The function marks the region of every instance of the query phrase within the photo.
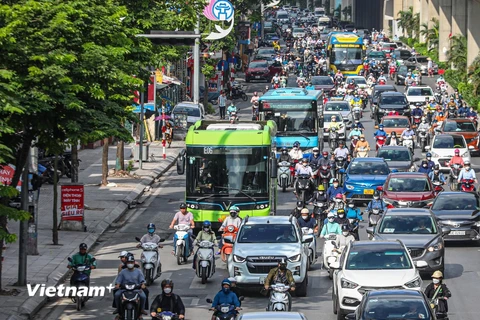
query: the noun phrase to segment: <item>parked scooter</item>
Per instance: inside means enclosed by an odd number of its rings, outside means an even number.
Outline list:
[[[124,316],[120,316],[125,320],[137,320],[141,315],[140,301],[140,297],[137,290],[141,290],[141,285],[132,283],[124,284],[121,289],[126,290],[122,293],[120,310],[119,314]]]
[[[337,261],[339,257],[337,252],[335,251],[336,247],[336,242],[337,235],[335,234],[329,234],[325,239],[323,250],[323,268],[327,270],[329,274],[329,278],[332,279],[333,277],[333,269],[330,268],[331,263],[335,262]]]
[[[86,272],[91,269],[91,265],[87,264],[77,264],[72,266],[74,273],[72,276],[72,282],[74,286],[78,288],[83,287],[88,287],[87,284],[89,281],[90,275]],[[72,295],[71,300],[76,304],[76,308],[79,312],[83,306],[84,308],[86,301],[90,298],[87,296],[81,295],[81,290],[77,290],[77,296],[73,297]],[[68,261],[70,262],[74,261],[69,256]],[[92,264],[95,260],[94,258],[91,260]]]
[[[284,193],[290,184],[290,177],[291,179],[290,168],[291,164],[289,162],[285,161],[281,161],[278,165],[278,175],[277,173],[278,179],[278,184]]]
[[[314,239],[312,241],[308,243],[308,251],[309,249],[308,258],[308,269],[310,269],[317,259],[316,248],[316,238],[314,235],[314,230],[311,228],[303,227],[302,230],[303,236],[303,240],[308,239],[306,238],[310,238]]]
[[[266,311],[281,311],[279,312],[291,311],[291,296],[289,292],[291,287],[282,283],[278,283],[270,286],[270,296]]]
[[[147,286],[152,284],[156,278],[160,277],[161,273],[161,267],[160,256],[158,250],[160,246],[159,243],[147,242],[140,245],[143,250],[141,255],[142,269]],[[135,237],[135,241],[136,240],[140,242],[140,237]],[[160,239],[160,242],[164,242],[166,239]]]
[[[215,272],[214,242],[206,241],[202,241],[198,244],[199,248],[197,251],[196,266],[196,273],[197,277],[201,278],[202,284],[206,283],[208,278],[211,278]]]
[[[175,254],[177,260],[177,264],[180,265],[187,262],[189,256],[192,249],[189,246],[189,236],[188,230],[190,229],[190,225],[180,224],[173,227],[176,231],[174,235],[174,243],[176,243]]]

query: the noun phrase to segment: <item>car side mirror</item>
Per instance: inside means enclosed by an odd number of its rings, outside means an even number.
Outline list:
[[[345,318],[347,320],[355,320],[356,318],[355,313],[350,313],[346,315]]]
[[[339,261],[335,261],[331,263],[329,264],[331,265],[329,265],[331,269],[340,269],[340,263]]]
[[[374,233],[374,227],[367,227],[366,230],[367,233],[371,235],[375,234]]]
[[[277,170],[278,172],[277,160],[276,158],[272,158],[270,161],[271,163],[271,167],[270,178],[274,179],[277,178]]]
[[[234,243],[233,238],[232,236],[226,236],[223,238],[225,243],[233,244]]]
[[[415,266],[418,268],[424,268],[428,267],[428,263],[426,261],[422,261],[420,260],[418,261],[414,261]]]
[[[451,233],[451,229],[448,227],[442,227],[441,230],[443,235],[445,236]]]
[[[184,174],[186,161],[186,150],[184,149],[182,149],[179,154],[176,165],[177,167],[177,174],[182,175]]]
[[[139,237],[135,237],[135,240],[139,242],[140,240],[140,238]]]
[[[309,243],[313,242],[313,237],[310,237],[303,239],[302,243]]]
[[[381,191],[382,193],[383,189],[383,186],[377,186],[376,190],[379,191]]]

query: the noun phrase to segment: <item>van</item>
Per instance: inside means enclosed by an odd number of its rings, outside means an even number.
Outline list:
[[[314,12],[314,16],[316,17],[320,17],[325,15],[325,9],[323,8],[315,8]]]
[[[287,12],[285,11],[278,11],[276,15],[276,19],[278,23],[284,23],[289,22],[289,16]]]
[[[319,16],[318,23],[319,27],[326,27],[330,26],[331,22],[331,19],[329,17],[325,16],[321,16],[320,18]]]

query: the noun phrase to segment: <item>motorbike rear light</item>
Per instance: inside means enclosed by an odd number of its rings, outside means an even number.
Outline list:
[[[390,208],[394,208],[395,207],[391,204],[389,204],[388,203],[387,208],[392,209]]]

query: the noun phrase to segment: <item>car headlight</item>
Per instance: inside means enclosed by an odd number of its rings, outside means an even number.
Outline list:
[[[358,284],[355,283],[344,278],[342,278],[341,281],[341,287],[347,289],[354,289],[358,287]]]
[[[428,250],[430,252],[441,250],[443,247],[444,246],[440,243],[436,244],[428,247],[427,251]]]
[[[383,201],[387,204],[393,204],[393,201],[387,198],[382,198]]]
[[[354,186],[353,185],[349,185],[347,184],[345,185],[346,189],[350,190],[354,190]]]
[[[421,278],[417,276],[416,278],[406,283],[405,282],[405,287],[410,288],[416,288],[421,286],[422,282]]]
[[[299,262],[301,259],[301,254],[297,254],[297,255],[292,256],[288,258],[288,261],[291,262]]]
[[[233,255],[233,261],[235,262],[242,263],[246,261],[246,258],[236,255]]]

